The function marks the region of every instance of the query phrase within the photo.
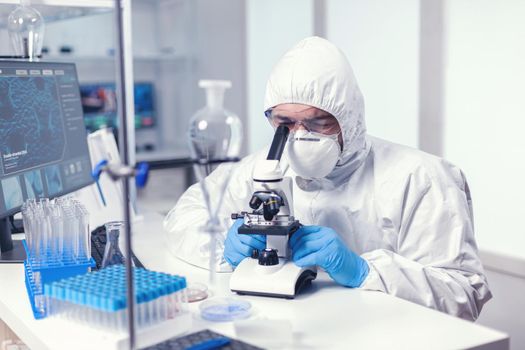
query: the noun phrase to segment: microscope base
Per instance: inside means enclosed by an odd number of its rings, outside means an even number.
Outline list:
[[[270,266],[265,266],[259,265],[257,259],[245,258],[238,266],[233,273],[230,280],[230,289],[234,292],[240,294],[286,298],[287,299],[293,299],[300,292],[302,288],[310,284],[317,276],[317,271],[315,267],[301,268],[297,266],[292,262],[281,259],[278,265]]]

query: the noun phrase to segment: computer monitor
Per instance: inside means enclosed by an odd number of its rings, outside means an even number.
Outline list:
[[[93,183],[91,175],[91,165],[85,129],[77,75],[75,65],[66,63],[49,63],[14,61],[0,61],[0,252],[0,261],[21,261],[25,255],[18,242],[11,239],[9,216],[19,212],[24,201],[31,198],[51,198],[64,195]]]
[[[92,132],[105,127],[117,128],[117,113],[116,90],[114,83],[93,83],[91,84],[82,84],[80,87],[82,106],[84,114],[84,121],[88,131]],[[155,124],[155,113],[154,88],[152,83],[144,82],[139,82],[134,84],[135,122],[135,129],[152,128]]]

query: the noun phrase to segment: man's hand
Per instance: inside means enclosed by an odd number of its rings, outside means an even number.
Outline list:
[[[337,283],[350,287],[359,287],[362,283],[368,274],[369,270],[368,264],[365,260],[348,249],[337,233],[333,229],[319,226],[303,226],[291,236],[289,243],[293,253],[292,257],[295,264],[300,267],[313,266],[318,266],[324,269]]]
[[[238,229],[243,223],[243,219],[237,219],[230,228],[225,241],[224,258],[232,267],[236,267],[245,257],[251,256],[253,249],[263,250],[266,246],[266,236],[262,235],[244,234],[239,234]]]

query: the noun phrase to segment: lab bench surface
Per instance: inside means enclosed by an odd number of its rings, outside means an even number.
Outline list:
[[[289,320],[293,334],[293,343],[287,348],[300,349],[453,349],[509,349],[509,339],[506,334],[423,307],[383,293],[344,288],[333,283],[326,274],[320,273],[312,286],[294,300],[244,296],[240,297],[251,302],[254,309],[254,318],[268,320]],[[0,268],[0,317],[32,350],[45,349],[59,350],[61,343],[65,349],[70,347],[71,342],[60,342],[56,337],[69,337],[68,329],[55,330],[52,320],[34,320],[28,300],[24,284],[23,265],[2,264]],[[162,229],[160,214],[151,213],[134,223],[133,245],[135,253],[148,269],[185,275],[190,283],[195,282],[208,283],[208,271],[190,265],[174,257],[168,250],[167,234]],[[235,331],[232,322],[214,323],[200,319],[197,315],[198,303],[191,303],[189,309],[193,312],[192,329],[197,330],[206,328],[235,338]],[[212,290],[215,295],[233,295],[228,289],[229,273],[217,274],[217,281]],[[100,338],[100,332],[86,327],[71,324],[71,328],[86,335]],[[109,336],[103,348],[114,349],[116,340]],[[249,338],[241,338],[249,343]]]

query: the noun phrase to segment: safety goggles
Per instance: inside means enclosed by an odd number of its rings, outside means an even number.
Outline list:
[[[291,117],[274,113],[272,109],[265,111],[265,115],[273,126],[276,127],[283,125],[289,128],[291,132],[298,130],[301,124],[306,131],[314,132],[326,135],[332,135],[340,132],[340,127],[336,118],[329,114],[325,114],[308,119],[298,121]]]

